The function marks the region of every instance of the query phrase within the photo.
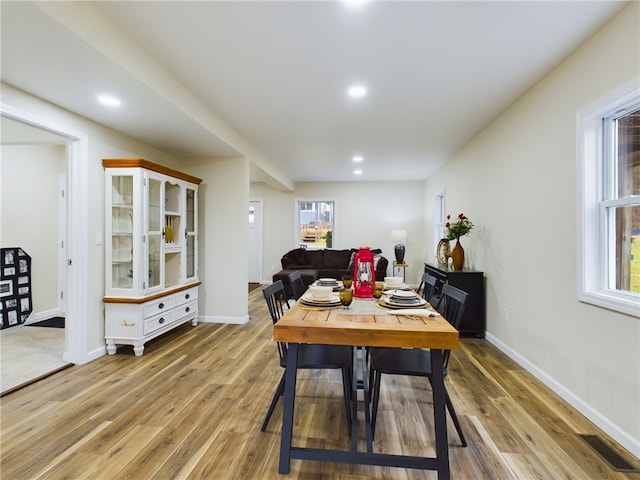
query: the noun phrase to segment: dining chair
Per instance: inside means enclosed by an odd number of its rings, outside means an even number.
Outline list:
[[[419,287],[418,288],[417,293],[423,297],[427,302],[431,303],[432,300],[434,300],[434,295],[438,279],[428,273],[424,273]]]
[[[298,362],[297,369],[340,369],[342,373],[343,391],[346,410],[348,431],[351,432],[351,390],[352,368],[352,349],[348,346],[313,344],[300,344],[298,351]],[[282,280],[278,280],[262,290],[274,326],[289,307]],[[283,395],[285,386],[285,372],[287,361],[288,344],[284,342],[276,342],[280,361],[280,366],[284,369],[260,431],[265,431],[278,401],[279,397]]]
[[[296,301],[303,295],[307,288],[302,279],[300,271],[292,271],[287,277],[293,293],[293,297]]]
[[[375,434],[375,427],[379,402],[382,374],[427,377],[432,385],[432,374],[430,352],[424,349],[396,348],[384,348],[376,347],[369,350],[369,384],[372,391],[372,408],[371,419],[372,435]],[[448,284],[443,284],[441,297],[436,308],[451,325],[457,329],[460,323],[466,304],[468,294],[461,290]],[[446,405],[462,444],[466,448],[467,443],[445,384],[444,388]],[[451,351],[446,349],[443,353],[443,375],[447,377],[447,366]]]

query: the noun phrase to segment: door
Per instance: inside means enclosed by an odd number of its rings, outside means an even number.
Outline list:
[[[167,229],[163,215],[164,213],[164,185],[162,179],[150,173],[144,173],[145,183],[145,198],[144,202],[146,219],[145,217],[144,239],[146,254],[144,259],[145,263],[145,267],[142,272],[143,276],[143,290],[148,291],[163,287],[165,283],[165,271],[164,266],[167,261],[163,256],[164,249],[162,243],[168,240],[173,241],[173,238],[167,239],[166,237]]]
[[[251,283],[259,283],[262,278],[262,251],[263,231],[262,227],[263,223],[263,204],[262,200],[251,200],[249,203],[249,221],[248,262],[248,281]]]
[[[185,228],[186,254],[186,281],[196,280],[198,273],[197,270],[198,255],[197,248],[197,201],[196,203],[197,192],[194,187],[187,187],[185,190],[186,197],[185,208],[186,224]]]
[[[59,203],[58,206],[58,269],[58,306],[62,316],[66,316],[66,305],[65,288],[67,284],[66,267],[66,258],[68,258],[66,251],[67,215],[67,209],[68,207],[66,198],[67,182],[67,178],[66,174],[61,174],[58,178]]]

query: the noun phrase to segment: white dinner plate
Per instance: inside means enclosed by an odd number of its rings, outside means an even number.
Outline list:
[[[386,291],[397,290],[402,291],[411,290],[411,287],[405,284],[395,285],[391,286],[393,285],[384,284],[384,290]]]
[[[325,300],[326,299],[318,299],[314,298],[311,294],[304,294],[301,298],[304,302],[309,303],[318,304],[322,305],[336,303],[340,304],[339,296],[335,294],[331,294],[329,298]]]
[[[319,283],[319,281],[317,281],[313,283],[314,286],[331,287],[335,293],[336,292],[339,291],[341,287],[340,282],[339,284],[336,280],[336,283],[327,284]]]
[[[415,301],[394,301],[390,296],[385,296],[381,299],[384,305],[390,306],[398,308],[403,307],[409,308],[416,307],[422,307],[427,304],[427,301],[418,297],[416,297]]]
[[[329,302],[318,302],[311,300],[306,300],[302,297],[299,302],[303,305],[307,305],[311,307],[323,307],[325,308],[336,307],[340,306],[340,300],[333,301]]]
[[[416,292],[403,290],[391,290],[386,292],[388,294],[398,298],[416,298],[417,296]]]

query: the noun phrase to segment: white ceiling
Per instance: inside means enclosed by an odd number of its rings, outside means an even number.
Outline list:
[[[342,2],[316,1],[200,2],[172,1],[51,3],[1,2],[2,81],[175,155],[186,158],[246,155],[257,165],[274,165],[294,181],[373,181],[425,179],[454,152],[544,76],[624,6],[626,2],[604,1],[469,1],[374,1],[355,8]],[[118,110],[107,110],[94,100],[103,91],[118,95],[124,103]],[[366,84],[369,94],[358,102],[347,97],[346,90],[354,82]],[[363,155],[362,176],[353,177],[352,155]]]

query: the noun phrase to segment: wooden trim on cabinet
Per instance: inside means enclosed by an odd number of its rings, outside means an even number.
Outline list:
[[[103,300],[104,303],[111,303],[134,304],[141,304],[155,299],[164,297],[168,295],[173,294],[201,285],[203,283],[200,281],[185,285],[183,285],[178,287],[160,292],[156,294],[149,295],[144,297],[104,297]]]
[[[202,182],[202,179],[198,178],[163,165],[158,164],[141,158],[122,158],[120,159],[103,159],[102,164],[104,168],[142,168],[177,178],[198,185]]]

